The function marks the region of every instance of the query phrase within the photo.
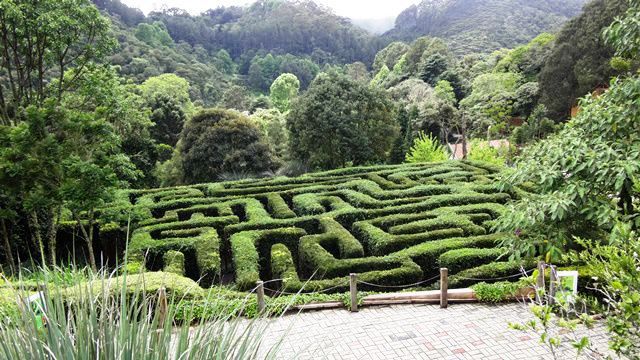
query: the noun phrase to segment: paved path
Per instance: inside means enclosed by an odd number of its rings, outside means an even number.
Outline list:
[[[521,322],[532,317],[528,308],[521,304],[496,305],[453,304],[446,310],[433,305],[402,305],[366,308],[357,313],[351,313],[343,309],[304,313],[272,320],[268,330],[269,336],[265,342],[267,346],[285,334],[279,353],[280,359],[479,359],[553,359],[550,353],[540,344],[538,335],[519,332],[508,328],[508,322]],[[606,352],[607,346],[602,325],[589,331],[600,352]],[[575,351],[565,348],[559,359],[575,359]]]

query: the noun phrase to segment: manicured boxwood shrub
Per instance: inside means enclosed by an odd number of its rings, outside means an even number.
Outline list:
[[[464,288],[479,282],[492,283],[507,280],[518,281],[521,277],[525,277],[521,270],[522,267],[526,271],[530,270],[535,267],[534,261],[499,261],[464,270],[450,277],[449,283],[451,287]],[[509,277],[509,279],[504,278]]]
[[[97,296],[105,291],[109,293],[113,296],[120,296],[124,285],[126,284],[126,295],[130,297],[147,296],[156,296],[160,288],[164,288],[170,298],[172,297],[177,300],[184,299],[200,299],[204,297],[207,292],[191,279],[173,273],[159,272],[147,272],[138,274],[128,274],[107,279],[103,282],[96,281],[91,284],[90,290]],[[80,292],[85,290],[84,286],[82,284],[59,290],[59,295],[63,296],[67,301],[72,301]]]
[[[306,234],[305,230],[298,228],[284,228],[280,229],[257,231],[246,231],[237,233],[231,236],[230,240],[232,257],[236,278],[235,282],[239,289],[244,290],[253,289],[260,278],[261,270],[264,270],[267,274],[269,269],[261,269],[261,262],[266,266],[270,266],[269,258],[272,246],[277,243],[281,243],[288,245],[297,249],[297,243],[298,239]],[[260,254],[260,250],[264,250],[263,254]]]
[[[498,245],[503,235],[499,234],[488,235],[438,240],[427,242],[396,252],[395,254],[401,256],[408,256],[420,266],[427,277],[438,273],[439,265],[439,258],[441,254],[451,250],[463,248],[491,248]]]
[[[505,250],[500,248],[464,248],[462,249],[451,250],[443,254],[438,258],[439,266],[442,268],[446,268],[449,270],[449,274],[454,274],[466,269],[475,267],[496,261],[500,256],[505,255]]]
[[[295,211],[292,211],[282,197],[282,196],[276,193],[268,193],[267,196],[268,206],[270,211],[274,218],[283,219],[292,218],[296,217]]]
[[[185,258],[183,253],[179,251],[169,250],[164,255],[164,272],[168,273],[172,273],[177,275],[184,276],[185,272],[184,265]]]

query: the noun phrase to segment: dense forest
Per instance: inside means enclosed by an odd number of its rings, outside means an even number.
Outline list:
[[[538,0],[534,1],[522,0],[487,0],[483,1],[467,0],[424,0],[420,4],[409,7],[397,17],[395,27],[384,35],[392,39],[409,41],[425,35],[446,39],[452,51],[458,54],[465,54],[497,50],[501,48],[511,48],[528,41],[540,33],[558,30],[564,22],[580,13],[587,0]]]

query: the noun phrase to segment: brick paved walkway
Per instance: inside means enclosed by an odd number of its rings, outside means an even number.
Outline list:
[[[360,309],[359,313],[351,313],[343,309],[304,313],[271,320],[265,345],[268,346],[286,334],[279,352],[279,358],[284,359],[548,359],[553,358],[539,342],[537,334],[528,334],[508,329],[508,322],[521,322],[532,317],[528,308],[523,304],[489,305],[467,304],[453,304],[446,310],[433,305],[401,305]],[[588,332],[600,352],[607,352],[606,338],[602,326]],[[559,359],[575,359],[575,352],[567,345]]]

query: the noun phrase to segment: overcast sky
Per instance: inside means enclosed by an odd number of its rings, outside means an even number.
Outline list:
[[[420,2],[417,0],[316,0],[316,2],[324,4],[334,9],[337,14],[341,16],[357,19],[380,19],[384,18],[395,17],[403,10],[412,4]],[[239,0],[121,0],[128,5],[140,9],[146,13],[155,10],[160,9],[164,6],[171,7],[177,7],[188,11],[194,14],[198,14],[202,11],[220,6],[240,5],[244,5],[253,1]]]

